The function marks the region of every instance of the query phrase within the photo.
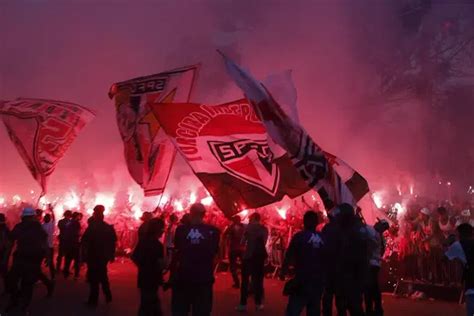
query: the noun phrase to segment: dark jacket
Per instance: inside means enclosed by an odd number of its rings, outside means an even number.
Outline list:
[[[71,222],[73,220],[64,218],[58,221],[59,238],[59,242],[62,243],[64,242],[66,232],[67,228]]]
[[[233,223],[227,227],[224,233],[224,236],[227,240],[229,244],[229,250],[230,252],[241,251],[243,250],[243,237],[245,229],[244,225],[240,223],[237,224]]]
[[[260,224],[252,223],[246,226],[244,234],[244,238],[246,245],[244,255],[244,259],[257,259],[255,260],[263,259],[267,258],[266,245],[268,237],[268,229],[264,226]]]
[[[197,225],[181,225],[177,227],[175,235],[176,264],[177,266],[175,276],[177,281],[183,283],[206,284],[214,282],[214,260],[218,252],[219,246],[220,232],[216,227],[205,224],[199,224]]]
[[[284,261],[283,268],[284,272],[290,264],[293,264],[295,268],[295,278],[303,283],[315,283],[322,284],[324,255],[324,243],[320,235],[316,231],[304,230],[295,234],[291,240]]]
[[[10,235],[11,242],[16,242],[16,249],[14,255],[15,260],[22,260],[33,263],[40,263],[46,253],[47,243],[47,233],[43,229],[41,225],[38,221],[33,220],[29,221],[23,221],[16,225]]]
[[[463,249],[467,262],[465,266],[464,265],[463,278],[465,284],[465,288],[466,290],[470,289],[474,289],[474,240],[461,240],[460,243]]]
[[[329,223],[323,230],[322,235],[326,246],[327,258],[325,265],[325,272],[328,284],[343,285],[347,287],[361,287],[366,281],[369,264],[369,255],[368,242],[369,236],[363,224],[356,221],[344,227],[337,223]]]
[[[163,266],[164,248],[160,241],[154,238],[145,235],[140,238],[138,243],[133,252],[132,257],[133,262],[137,265],[138,271],[137,284],[139,289],[157,289],[163,282],[162,271],[163,273]]]
[[[81,223],[77,220],[71,220],[65,228],[64,227],[63,234],[63,242],[65,246],[75,246],[79,244],[80,242]]]
[[[115,230],[112,225],[107,224],[103,221],[91,220],[88,227],[84,233],[81,242],[84,257],[86,262],[91,263],[105,263],[114,259],[117,238]]]

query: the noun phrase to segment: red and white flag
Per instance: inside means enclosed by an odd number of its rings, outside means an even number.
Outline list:
[[[300,195],[309,190],[306,184],[298,175],[286,152],[278,146],[269,144],[265,128],[254,112],[247,99],[232,102],[215,106],[196,104],[162,104],[156,103],[151,106],[161,125],[185,159],[211,195],[219,208],[223,211],[226,216],[231,216],[244,209],[261,207],[279,201],[286,195],[293,197]]]
[[[120,133],[123,141],[125,158],[130,175],[142,188],[146,196],[159,195],[164,191],[176,153],[175,149],[163,131],[147,103],[154,103],[152,102],[169,103],[188,102],[199,66],[194,65],[143,77],[136,78],[112,85],[109,94],[110,98],[115,98],[117,121]]]
[[[5,102],[0,109],[0,114],[7,129],[10,138],[35,179],[41,186],[44,195],[47,190],[47,182],[48,178],[53,172],[56,166],[83,127],[94,118],[95,114],[86,108],[76,104],[67,102],[50,100],[36,99],[28,99],[20,98],[14,101]]]
[[[257,114],[263,122],[270,137],[290,154],[292,162],[299,172],[300,176],[306,181],[307,185],[318,192],[328,210],[341,203],[349,203],[355,207],[357,203],[369,190],[368,183],[361,175],[340,159],[322,150],[313,140],[305,130],[298,122],[296,115],[296,104],[290,104],[291,108],[286,107],[286,112],[273,97],[264,85],[255,79],[245,70],[223,55],[227,70],[229,74],[251,102]]]

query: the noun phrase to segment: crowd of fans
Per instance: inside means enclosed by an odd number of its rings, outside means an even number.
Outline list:
[[[346,309],[353,315],[362,315],[362,296],[367,315],[383,315],[379,278],[380,272],[390,270],[396,282],[403,280],[461,287],[463,267],[459,262],[447,260],[445,253],[456,240],[458,227],[474,225],[469,208],[408,206],[402,214],[387,214],[391,220],[378,220],[374,226],[366,225],[360,211],[346,205],[340,206],[328,214],[316,203],[309,205],[303,198],[288,208],[277,212],[273,209],[243,212],[227,220],[217,208],[194,204],[189,211],[175,210],[170,203],[151,212],[144,212],[139,221],[134,224],[118,212],[106,219],[114,225],[104,223],[104,206],[97,205],[89,218],[79,211],[66,210],[57,224],[52,205],[43,210],[20,205],[4,208],[0,216],[0,274],[3,278],[5,290],[11,295],[7,310],[20,306],[27,308],[32,296],[33,284],[39,280],[45,285],[49,297],[53,294],[55,279],[60,272],[64,278],[80,278],[82,265],[86,265],[91,292],[86,304],[93,307],[98,304],[100,285],[107,303],[113,301],[107,275],[107,263],[114,260],[116,255],[129,256],[138,266],[138,284],[141,294],[140,315],[162,315],[156,288],[160,286],[173,289],[172,315],[186,315],[192,310],[194,315],[208,315],[212,307],[212,290],[213,274],[226,268],[230,271],[233,281],[232,287],[240,290],[240,301],[235,310],[246,311],[249,294],[253,295],[257,310],[263,309],[264,295],[264,277],[292,278],[286,284],[283,292],[290,297],[286,315],[299,315],[305,307],[310,315],[318,315],[322,304],[323,315],[331,315],[334,297],[339,315]],[[43,262],[48,267],[49,277],[41,268]],[[10,255],[15,244],[16,248],[14,256]],[[169,276],[167,280],[162,277],[167,271]]]

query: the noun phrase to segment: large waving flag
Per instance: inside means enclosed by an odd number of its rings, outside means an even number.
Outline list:
[[[280,200],[286,195],[293,197],[300,195],[309,190],[308,186],[299,176],[285,151],[278,146],[269,144],[268,137],[265,128],[254,112],[247,99],[214,106],[195,104],[162,104],[156,103],[151,106],[153,110],[167,134],[211,195],[216,203],[226,216],[231,216],[247,208],[255,208],[270,204]]]
[[[86,108],[76,104],[67,102],[50,100],[36,99],[28,99],[20,98],[14,101],[5,102],[0,109],[0,114],[7,129],[10,138],[35,179],[40,185],[44,194],[47,190],[47,182],[48,178],[53,172],[56,166],[83,127],[94,118],[95,114]]]
[[[148,104],[155,102],[169,103],[188,102],[199,66],[194,65],[143,77],[136,78],[112,85],[109,94],[110,98],[115,98],[117,121],[124,146],[124,153],[129,172],[132,177],[142,188],[146,196],[159,195],[164,191],[176,153],[175,149],[160,127]]]
[[[318,192],[328,210],[341,203],[348,203],[356,206],[357,202],[369,191],[368,183],[361,175],[340,159],[322,150],[313,140],[300,124],[295,116],[296,111],[296,105],[290,105],[295,107],[294,109],[285,111],[273,97],[263,84],[254,79],[248,72],[223,55],[228,73],[243,91],[252,104],[256,112],[264,124],[270,137],[290,154],[292,162],[299,172],[300,176],[306,181],[307,185]]]

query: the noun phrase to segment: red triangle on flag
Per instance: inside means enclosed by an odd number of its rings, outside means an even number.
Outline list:
[[[259,181],[262,181],[261,177],[260,177],[255,165],[249,157],[245,157],[241,159],[233,162],[227,163],[226,164],[227,167],[233,170],[238,173],[242,174]]]

